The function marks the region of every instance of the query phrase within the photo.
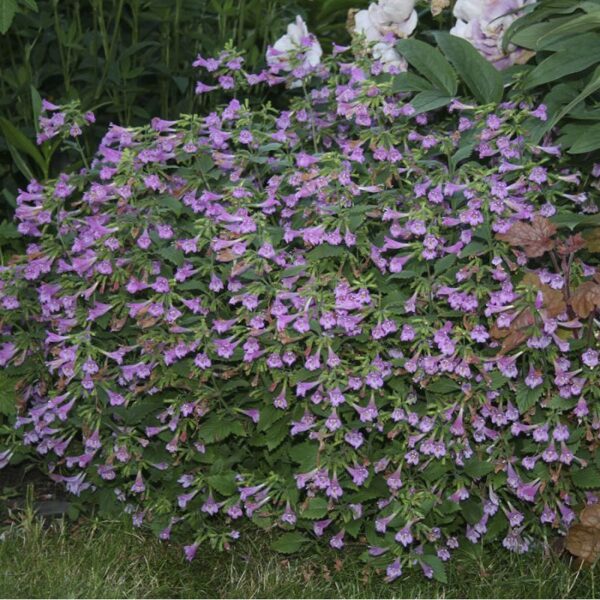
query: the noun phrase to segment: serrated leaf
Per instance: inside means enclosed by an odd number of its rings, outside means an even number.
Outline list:
[[[423,555],[421,559],[424,563],[431,567],[433,574],[434,579],[442,583],[447,583],[447,576],[444,563],[437,556],[433,555]]]
[[[279,553],[290,554],[298,551],[301,547],[304,544],[308,541],[305,536],[298,532],[290,532],[282,535],[271,543],[271,548]]]
[[[214,475],[207,477],[208,484],[219,493],[224,496],[231,496],[236,491],[237,487],[235,479],[235,474],[232,472],[228,474]]]
[[[324,258],[332,257],[341,256],[347,253],[347,250],[342,246],[336,246],[328,244],[321,244],[309,252],[307,255],[308,260],[313,261]]]
[[[516,398],[516,403],[520,413],[522,414],[526,412],[538,402],[543,392],[543,386],[539,386],[533,389],[522,383],[517,387]]]
[[[316,497],[312,498],[308,501],[307,508],[302,511],[300,515],[303,518],[312,520],[317,519],[321,519],[327,514],[328,506],[327,500],[320,497]]]
[[[595,466],[589,466],[572,472],[572,481],[575,486],[582,489],[600,489],[600,472]]]
[[[494,470],[494,464],[490,461],[481,461],[477,459],[472,459],[465,463],[464,468],[465,473],[474,479],[478,479],[484,476]]]
[[[453,380],[446,377],[442,377],[436,381],[425,386],[427,390],[434,393],[443,394],[449,394],[460,390],[460,385]]]

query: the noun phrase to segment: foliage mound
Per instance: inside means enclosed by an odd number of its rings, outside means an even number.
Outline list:
[[[597,499],[590,490],[600,487],[597,319],[600,296],[596,231],[572,235],[569,230],[595,223],[598,168],[575,172],[550,136],[533,146],[522,133],[547,115],[525,100],[478,106],[456,102],[431,113],[426,103],[415,110],[409,94],[395,91],[406,76],[386,74],[367,57],[354,59],[340,47],[312,72],[294,68],[288,109],[254,108],[236,99],[206,117],[186,116],[137,128],[110,127],[90,168],[41,184],[33,181],[18,197],[19,231],[30,238],[27,253],[2,270],[0,364],[17,383],[19,412],[14,428],[3,427],[0,462],[17,461],[30,446],[44,462],[52,478],[104,510],[127,510],[136,524],[148,523],[163,540],[178,532],[189,560],[205,542],[225,549],[239,536],[238,523],[249,520],[259,527],[282,530],[274,548],[293,553],[317,535],[337,549],[355,541],[365,545],[365,557],[386,569],[389,581],[411,566],[443,581],[444,563],[461,543],[494,542],[520,553],[573,523],[576,509]],[[238,57],[231,53],[208,65],[218,85],[226,89],[262,79],[285,80],[273,74],[245,77]]]

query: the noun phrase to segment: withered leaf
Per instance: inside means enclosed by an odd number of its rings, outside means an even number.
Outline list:
[[[530,285],[538,289],[542,292],[543,302],[543,307],[550,317],[555,317],[565,312],[567,308],[566,300],[563,291],[554,289],[547,285],[542,283],[538,275],[531,273],[527,273],[523,278],[523,283]]]
[[[541,257],[544,253],[553,249],[556,243],[552,236],[556,233],[557,229],[547,218],[536,216],[531,223],[519,222],[513,224],[507,233],[496,235],[497,239],[504,241],[513,246],[522,248],[528,258]]]
[[[588,506],[581,512],[580,517],[581,524],[582,524],[588,527],[597,529],[600,533],[600,504],[594,504]]]
[[[565,240],[558,245],[558,250],[559,254],[565,256],[576,253],[579,250],[585,247],[586,243],[583,237],[579,232],[573,236],[570,236]]]
[[[582,318],[586,318],[595,310],[600,307],[600,285],[597,284],[591,281],[587,281],[579,286],[572,294],[571,299],[571,305],[576,314]]]
[[[529,330],[535,321],[533,313],[528,309],[520,312],[518,316],[513,320],[508,328],[501,329],[494,325],[490,331],[491,335],[496,339],[503,339],[502,348],[499,354],[504,354],[516,348],[525,342],[529,337]]]
[[[588,527],[582,524],[575,524],[569,530],[566,538],[565,547],[570,553],[579,558],[585,563],[592,564],[600,557],[600,530]]]
[[[228,262],[233,261],[236,257],[236,256],[231,249],[226,249],[222,251],[217,253],[217,260],[220,262]]]

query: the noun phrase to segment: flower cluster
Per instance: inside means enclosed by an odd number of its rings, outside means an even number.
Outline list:
[[[85,113],[81,113],[79,101],[75,101],[67,105],[59,106],[47,100],[42,100],[41,113],[39,120],[39,132],[37,138],[37,143],[41,144],[53,138],[58,137],[62,139],[73,138],[77,138],[82,134],[83,128],[95,122],[95,116],[93,112],[89,111]]]
[[[597,211],[596,170],[575,172],[552,138],[534,146],[524,141],[523,129],[546,115],[544,109],[520,100],[481,108],[455,102],[436,113],[416,113],[407,94],[393,93],[393,81],[367,60],[339,50],[310,76],[290,70],[289,81],[303,80],[305,94],[292,92],[288,106],[254,108],[237,98],[205,117],[194,115],[137,128],[110,127],[90,168],[45,183],[33,182],[18,197],[19,230],[30,238],[26,253],[0,272],[0,365],[21,378],[15,428],[0,439],[0,466],[28,446],[43,460],[51,478],[75,494],[130,512],[135,524],[147,523],[165,540],[178,530],[189,560],[208,542],[225,549],[239,536],[239,520],[283,532],[275,547],[293,552],[312,534],[340,550],[351,539],[367,545],[366,556],[395,579],[408,567],[442,579],[444,564],[459,545],[496,540],[512,551],[523,552],[552,532],[565,532],[580,505],[597,501],[600,428],[597,312],[600,305],[598,260],[580,236],[569,236],[552,223],[577,225]],[[198,62],[223,88],[256,81],[233,53]],[[298,25],[287,33],[305,54],[312,43]]]

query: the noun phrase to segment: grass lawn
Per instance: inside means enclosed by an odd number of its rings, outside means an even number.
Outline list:
[[[577,570],[565,560],[538,555],[516,556],[503,551],[482,550],[481,546],[473,546],[468,552],[454,558],[448,566],[448,584],[427,581],[418,574],[410,574],[390,584],[384,583],[382,574],[367,570],[353,550],[338,553],[327,549],[287,558],[270,551],[268,537],[254,533],[238,543],[233,551],[221,554],[209,549],[199,550],[195,561],[190,564],[184,561],[180,546],[161,542],[118,521],[82,520],[75,524],[56,521],[46,527],[30,514],[25,514],[17,524],[4,531],[0,543],[0,597],[121,597],[193,597],[374,598],[381,597],[418,598],[596,598],[600,568]]]

